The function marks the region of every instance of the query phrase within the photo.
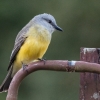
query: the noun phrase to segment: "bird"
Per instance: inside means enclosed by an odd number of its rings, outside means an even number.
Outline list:
[[[20,32],[18,33],[16,37],[14,46],[11,54],[9,63],[7,71],[8,71],[8,72],[5,78],[0,87],[0,93],[5,92],[7,92],[9,88],[10,83],[14,76],[17,72],[18,70],[22,68],[22,64],[27,64],[27,65],[32,62],[35,61],[39,60],[37,59],[42,59],[43,56],[47,50],[50,43],[51,42],[52,34],[55,30],[62,31],[63,31],[62,28],[60,28],[57,24],[55,18],[50,14],[44,13],[42,14],[36,15],[36,16],[32,18],[26,26],[22,28]]]

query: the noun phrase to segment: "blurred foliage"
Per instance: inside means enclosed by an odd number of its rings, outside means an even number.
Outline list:
[[[9,61],[10,54],[12,50],[15,38],[17,34],[21,29],[21,28],[27,24],[29,20],[35,16],[35,15],[43,13],[48,13],[52,14],[55,18],[57,22],[58,25],[64,29],[63,33],[56,31],[53,35],[51,43],[48,50],[44,56],[44,58],[49,59],[60,59],[65,60],[63,59],[72,60],[79,60],[80,51],[80,47],[100,47],[100,16],[100,1],[98,0],[94,1],[94,0],[51,0],[22,0],[8,0],[0,0],[0,62],[1,60],[0,67],[0,82],[1,84],[3,80],[6,75],[6,71]],[[78,100],[79,98],[79,74],[73,73],[58,72],[46,71],[37,71],[39,72],[35,72],[26,78],[22,83],[20,87],[19,93],[18,100],[66,100]],[[0,100],[5,100],[6,96],[6,93],[2,93],[1,95],[0,93]]]

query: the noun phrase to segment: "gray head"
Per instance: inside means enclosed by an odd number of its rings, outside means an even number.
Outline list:
[[[56,23],[55,19],[52,15],[44,13],[45,14],[40,14],[36,16],[32,19],[34,22],[35,23],[41,25],[47,29],[50,33],[52,33],[56,30],[62,31],[62,30]]]

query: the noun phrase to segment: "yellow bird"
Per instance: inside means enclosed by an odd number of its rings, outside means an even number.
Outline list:
[[[56,30],[62,31],[62,29],[61,28],[57,26],[55,19],[52,15],[44,13],[45,14],[40,14],[36,16],[21,30],[18,34],[15,40],[14,48],[13,49],[10,57],[10,61],[8,67],[8,73],[1,86],[0,87],[0,92],[6,92],[9,88],[10,83],[13,77],[16,73],[22,66],[22,62],[24,64],[28,64],[33,61],[40,59],[42,59],[42,58],[46,51],[50,43],[52,35],[52,33]]]

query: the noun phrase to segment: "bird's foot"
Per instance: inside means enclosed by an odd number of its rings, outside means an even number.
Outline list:
[[[28,65],[23,63],[22,61],[22,66],[24,72],[25,70],[28,74],[27,66],[28,68]]]
[[[39,61],[43,61],[44,62],[44,66],[45,64],[46,59],[44,59],[38,58]]]

